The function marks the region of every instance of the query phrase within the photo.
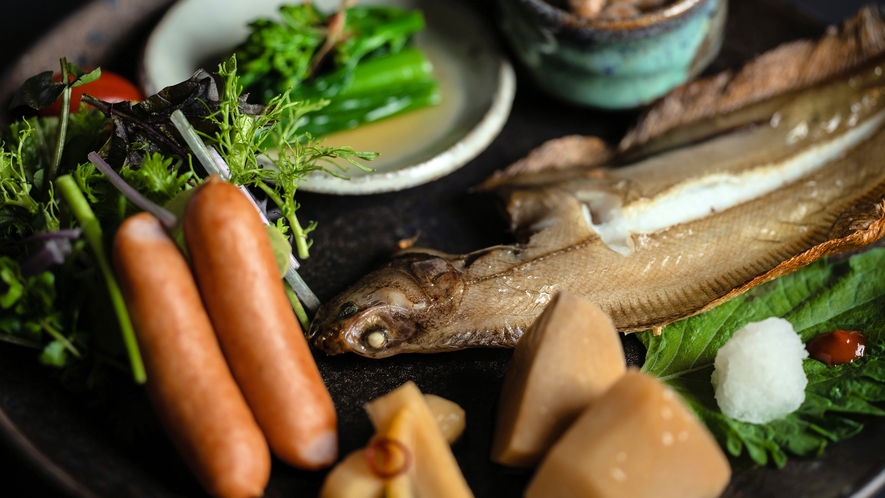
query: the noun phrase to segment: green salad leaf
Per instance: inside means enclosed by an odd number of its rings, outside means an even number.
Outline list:
[[[182,167],[181,160],[173,164],[173,158],[166,157],[156,152],[145,156],[138,168],[125,168],[121,170],[121,175],[128,183],[155,203],[166,204],[182,192],[190,188],[195,175],[193,171]]]
[[[66,88],[73,88],[93,82],[100,77],[101,73],[99,68],[88,72],[63,59],[64,70],[69,76],[69,84],[54,80],[52,71],[42,72],[26,80],[14,96],[10,104],[10,109],[25,105],[38,110],[48,107],[57,101]]]
[[[853,415],[885,415],[885,411],[871,404],[885,400],[885,287],[885,249],[875,249],[833,264],[821,260],[801,270],[758,287],[705,313],[668,325],[658,337],[647,331],[638,336],[648,349],[643,371],[659,377],[677,390],[705,423],[717,439],[732,455],[739,456],[745,449],[752,460],[760,464],[771,461],[779,467],[785,464],[788,453],[800,456],[818,456],[829,442],[842,440],[857,433],[863,426]],[[763,424],[751,424],[730,419],[721,413],[714,398],[714,391],[710,379],[717,350],[738,330],[746,324],[771,317],[781,317],[789,320],[804,342],[822,333],[839,329],[863,331],[869,343],[867,355],[851,364],[830,368],[815,360],[805,360],[804,367],[809,380],[805,402],[797,411],[782,419]]]
[[[40,359],[44,364],[60,367],[65,365],[69,353],[79,357],[80,353],[74,343],[78,339],[62,335],[62,314],[56,307],[55,275],[47,271],[34,276],[25,277],[16,261],[7,257],[0,257],[0,340],[26,346],[43,349]],[[49,338],[49,342],[44,346],[43,335]]]

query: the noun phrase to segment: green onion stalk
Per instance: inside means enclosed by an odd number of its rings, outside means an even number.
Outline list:
[[[74,179],[69,175],[64,175],[55,180],[55,184],[77,220],[88,243],[92,249],[101,272],[104,278],[122,334],[123,340],[129,359],[134,379],[137,383],[142,384],[146,381],[146,374],[133,328],[120,288],[115,278],[104,249],[102,229],[88,202]]]

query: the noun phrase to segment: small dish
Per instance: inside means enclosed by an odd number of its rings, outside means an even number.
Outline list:
[[[558,8],[543,0],[499,0],[502,16],[502,27],[515,52],[540,87],[547,92],[564,100],[597,108],[614,110],[635,108],[647,104],[697,75],[713,61],[722,45],[728,0],[677,0],[658,10],[635,17],[620,19],[583,18]]]
[[[423,10],[427,27],[416,36],[415,43],[423,50],[434,65],[434,73],[441,82],[442,104],[325,137],[326,145],[351,145],[354,149],[381,152],[380,156],[369,164],[375,171],[367,174],[352,167],[348,172],[350,180],[339,179],[323,173],[312,173],[299,187],[307,191],[338,194],[367,194],[400,190],[435,180],[456,170],[474,158],[494,140],[507,120],[515,93],[515,76],[511,65],[498,51],[492,32],[475,11],[460,2],[424,0],[365,0],[364,4],[393,4],[406,8]],[[164,87],[187,79],[199,66],[212,70],[248,33],[247,23],[258,18],[278,18],[278,5],[300,1],[254,0],[247,2],[216,0],[182,0],[172,7],[153,31],[146,44],[141,69],[141,85],[146,94],[151,94]],[[341,3],[334,0],[313,0],[323,11],[332,11]]]

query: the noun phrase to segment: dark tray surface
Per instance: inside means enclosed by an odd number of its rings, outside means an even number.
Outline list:
[[[330,297],[385,258],[397,240],[421,233],[420,244],[449,252],[464,252],[511,240],[490,199],[468,194],[467,189],[548,139],[575,133],[598,135],[615,141],[634,118],[633,114],[603,114],[562,105],[539,93],[521,73],[514,109],[504,131],[487,150],[460,171],[441,180],[400,193],[344,198],[302,194],[303,218],[319,220],[313,255],[302,275],[323,300]],[[63,389],[53,372],[38,365],[31,354],[6,344],[0,345],[0,408],[18,431],[1,438],[14,449],[0,448],[0,464],[7,496],[57,496],[57,486],[48,484],[47,467],[38,472],[22,462],[21,435],[75,479],[103,496],[200,496],[200,492],[159,429],[139,391],[121,387],[123,402],[92,403]],[[487,458],[497,397],[511,352],[485,350],[430,356],[403,356],[380,362],[354,357],[317,358],[340,412],[343,454],[363,445],[372,432],[361,404],[413,379],[423,390],[447,397],[465,406],[468,416],[467,433],[453,448],[464,473],[477,496],[518,496],[529,475],[492,464]],[[793,460],[783,471],[751,467],[737,461],[729,496],[841,496],[853,491],[885,467],[885,455],[879,450],[885,440],[885,423],[873,420],[864,435],[834,446],[822,460]],[[717,66],[728,67],[784,40],[817,35],[821,28],[809,18],[767,0],[733,0],[728,44]],[[294,471],[278,463],[267,496],[311,496],[321,483],[321,475]],[[34,31],[0,30],[0,39],[16,39],[5,47],[24,48],[43,24],[33,11],[41,5],[63,6],[65,2],[53,1],[36,4],[15,3],[20,12],[0,20],[0,27],[21,17],[17,25]],[[837,11],[831,0],[792,0],[810,11],[841,18],[853,13],[862,2],[854,0],[840,2]],[[116,432],[107,413],[127,409],[125,415],[144,421],[141,435]],[[9,51],[4,51],[0,62],[12,62]],[[485,1],[480,8],[489,13],[493,8]],[[631,340],[634,359],[641,354]],[[58,13],[70,11],[75,3],[63,7]]]

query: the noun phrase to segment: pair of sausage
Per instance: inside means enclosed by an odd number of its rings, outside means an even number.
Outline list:
[[[156,219],[144,212],[130,218],[120,228],[114,241],[114,262],[146,364],[148,394],[168,434],[205,489],[218,497],[260,497],[271,473],[269,448],[283,461],[299,468],[314,469],[332,464],[337,456],[337,419],[333,405],[283,289],[267,234],[255,210],[236,187],[212,178],[190,198],[184,217],[185,236],[193,264],[193,277],[183,256]]]
[[[275,455],[282,460],[298,468],[317,469],[331,465],[337,457],[337,418],[331,397],[325,386],[284,290],[268,235],[254,207],[236,187],[213,177],[189,199],[184,218],[185,237],[203,299],[228,363]]]

